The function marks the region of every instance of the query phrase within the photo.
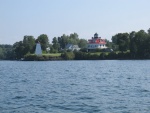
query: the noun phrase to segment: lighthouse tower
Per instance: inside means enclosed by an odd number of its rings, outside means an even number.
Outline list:
[[[96,39],[98,38],[98,34],[96,32],[94,35],[95,40]]]
[[[40,42],[39,41],[36,45],[35,54],[38,55],[42,55],[42,51]]]

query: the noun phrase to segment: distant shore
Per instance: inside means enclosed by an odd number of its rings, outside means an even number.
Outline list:
[[[77,52],[64,52],[66,53],[49,54],[45,54],[37,56],[38,55],[32,54],[27,55],[22,59],[20,60],[25,61],[59,61],[64,60],[62,61],[69,60],[150,60],[150,58],[140,58],[133,56],[128,52],[122,53],[111,52],[107,53],[108,52],[97,53],[93,53]]]

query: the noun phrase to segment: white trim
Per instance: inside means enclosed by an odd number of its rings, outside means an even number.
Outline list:
[[[90,49],[102,49],[107,48],[105,44],[88,44],[87,48]]]

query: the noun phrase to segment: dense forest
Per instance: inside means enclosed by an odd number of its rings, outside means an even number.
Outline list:
[[[109,48],[114,50],[110,52],[103,50],[95,50],[95,54],[90,52],[87,52],[86,48],[87,46],[87,40],[83,39],[79,39],[78,35],[79,34],[75,33],[68,35],[63,34],[63,35],[59,37],[55,37],[52,39],[52,43],[49,43],[49,40],[47,35],[46,34],[42,34],[35,39],[33,36],[24,36],[22,41],[17,42],[12,45],[8,45],[2,44],[0,46],[0,59],[3,60],[18,60],[22,58],[25,58],[25,56],[30,56],[32,53],[32,58],[35,51],[35,47],[37,42],[40,42],[42,50],[43,50],[43,54],[50,53],[61,53],[61,59],[67,59],[65,60],[71,59],[82,60],[109,59],[150,59],[150,29],[148,29],[148,31],[141,30],[137,32],[133,31],[129,33],[119,33],[112,36],[112,42],[106,40],[108,49]],[[79,45],[78,46],[82,49],[79,51],[67,51],[65,48],[67,44]],[[47,48],[50,48],[50,51],[47,51]],[[96,53],[99,52],[99,54]]]
[[[148,32],[146,32],[143,30],[138,31],[138,32],[133,31],[130,33],[119,33],[113,36],[112,37],[112,42],[114,45],[114,47],[113,48],[122,52],[122,53],[128,50],[130,51],[130,57],[133,58],[142,58],[140,59],[146,58],[150,58],[150,29],[148,29]]]

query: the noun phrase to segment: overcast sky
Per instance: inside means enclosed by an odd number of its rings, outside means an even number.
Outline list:
[[[18,41],[21,41],[25,35],[31,35],[37,38],[41,34],[47,34],[51,43],[53,37],[57,37],[63,34],[68,34],[76,32],[79,36],[79,38],[90,39],[96,31],[102,38],[105,38],[111,41],[111,37],[117,33],[124,32],[138,31],[142,29],[146,31],[150,28],[150,0],[0,0],[0,44],[12,44]]]

